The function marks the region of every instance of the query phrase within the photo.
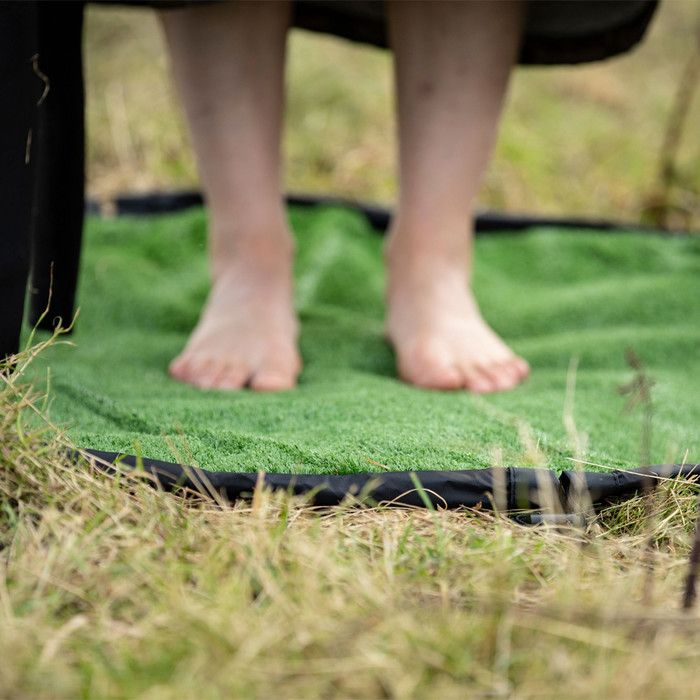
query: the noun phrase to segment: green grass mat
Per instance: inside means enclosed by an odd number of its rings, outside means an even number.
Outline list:
[[[624,414],[625,399],[615,389],[633,376],[623,357],[626,347],[633,347],[654,379],[653,463],[700,458],[700,239],[636,234],[591,233],[541,229],[524,234],[484,236],[476,242],[475,287],[486,319],[532,366],[532,379],[513,392],[485,397],[424,391],[401,384],[395,377],[394,357],[382,337],[383,291],[382,240],[359,215],[339,209],[292,210],[290,216],[297,239],[297,305],[302,323],[301,350],[305,365],[297,390],[278,394],[203,392],[168,379],[167,364],[183,347],[207,293],[206,216],[200,209],[166,217],[88,221],[79,296],[80,314],[72,340],[77,347],[53,346],[41,361],[51,366],[52,419],[70,427],[70,435],[78,446],[128,452],[170,461],[183,460],[212,470],[346,473],[379,470],[368,459],[398,470],[487,467],[496,461],[506,466],[529,466],[535,461],[556,469],[569,468],[572,449],[562,417],[570,359],[578,358],[573,415],[578,431],[586,437],[585,458],[594,463],[622,468],[640,466],[641,414]]]

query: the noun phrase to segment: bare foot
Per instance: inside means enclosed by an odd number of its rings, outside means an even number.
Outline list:
[[[527,362],[513,353],[483,319],[468,284],[466,263],[457,256],[453,258],[436,254],[435,250],[410,251],[394,243],[387,255],[389,282],[387,293],[387,335],[396,352],[399,377],[408,383],[425,388],[443,390],[465,389],[481,394],[510,390],[523,381],[530,373]]]
[[[182,353],[170,364],[169,373],[174,379],[205,389],[237,390],[247,386],[256,391],[278,391],[293,388],[302,364],[296,346],[298,324],[293,308],[290,258],[277,254],[270,256],[240,256],[235,262],[221,266],[215,271],[215,280],[199,321]]]

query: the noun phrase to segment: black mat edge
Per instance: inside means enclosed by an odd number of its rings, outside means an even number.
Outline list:
[[[335,506],[352,499],[362,503],[442,509],[469,508],[499,509],[505,511],[553,509],[561,513],[579,513],[586,500],[594,506],[600,506],[641,492],[650,478],[655,483],[666,480],[685,480],[700,476],[700,463],[659,465],[629,470],[616,470],[606,473],[566,470],[559,476],[552,470],[509,467],[442,471],[389,472],[340,475],[214,472],[195,467],[119,453],[88,449],[73,454],[75,460],[81,454],[94,462],[96,467],[112,473],[141,469],[166,491],[184,489],[206,497],[218,496],[230,503],[250,497],[262,486],[269,489],[307,496],[310,504],[317,506]]]
[[[536,227],[551,227],[608,232],[638,232],[665,235],[694,235],[692,231],[657,228],[633,222],[619,222],[587,217],[552,217],[515,213],[484,211],[475,216],[475,233],[516,232],[524,231]],[[145,216],[178,212],[205,204],[202,193],[195,190],[175,190],[140,193],[122,193],[113,200],[114,213],[118,216]],[[380,232],[386,232],[392,216],[392,209],[378,204],[366,203],[329,195],[292,193],[285,196],[287,206],[341,206],[362,213],[374,229]],[[93,215],[100,215],[102,208],[95,199],[87,199],[86,212]]]

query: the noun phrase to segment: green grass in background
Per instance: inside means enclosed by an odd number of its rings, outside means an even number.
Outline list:
[[[532,362],[532,379],[511,393],[485,397],[418,390],[397,381],[392,353],[382,337],[383,291],[382,240],[358,214],[330,207],[318,210],[292,209],[291,220],[297,239],[297,304],[302,320],[301,349],[305,364],[297,390],[276,394],[205,392],[167,379],[167,364],[183,346],[206,297],[208,282],[205,248],[206,218],[202,210],[158,218],[93,220],[88,223],[80,292],[81,311],[71,346],[54,347],[45,355],[52,374],[53,420],[70,426],[70,435],[78,446],[132,452],[167,460],[182,459],[210,469],[340,473],[379,470],[366,459],[397,469],[448,469],[539,464],[569,469],[573,446],[563,424],[567,377],[572,357],[578,361],[573,413],[579,432],[588,435],[587,460],[608,466],[631,467],[639,465],[641,417],[623,415],[624,400],[615,389],[632,377],[624,359],[625,348],[633,347],[657,382],[654,392],[653,462],[681,461],[687,449],[691,460],[700,458],[700,356],[700,239],[540,229],[522,235],[493,234],[477,239],[475,285],[485,316],[514,349]]]
[[[518,68],[514,74],[498,145],[479,200],[482,207],[517,211],[572,214],[638,221],[657,180],[658,162],[669,112],[682,72],[696,44],[696,26],[700,16],[696,2],[662,2],[642,45],[626,55],[603,62],[577,66]],[[327,36],[294,30],[289,42],[287,119],[284,146],[287,190],[330,193],[363,200],[392,203],[397,189],[394,174],[395,153],[390,53]],[[199,186],[193,156],[171,80],[154,11],[93,5],[88,8],[85,34],[88,110],[88,181],[90,194],[106,199],[122,191]],[[676,183],[671,199],[685,211],[683,223],[700,227],[700,129],[700,100],[695,96],[678,156]]]

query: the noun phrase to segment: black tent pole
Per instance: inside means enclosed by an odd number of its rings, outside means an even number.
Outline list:
[[[39,107],[39,155],[33,223],[29,323],[35,325],[41,320],[40,328],[52,329],[60,317],[64,329],[72,321],[80,255],[84,212],[85,128],[85,106],[82,59],[83,2],[44,0],[38,3],[38,26],[39,64],[49,83],[48,93]],[[51,302],[48,312],[42,317],[48,306],[50,296]]]
[[[0,2],[0,115],[0,209],[2,216],[0,227],[0,353],[0,361],[17,352],[23,315],[30,252],[29,235],[36,167],[37,103],[45,87],[34,71],[37,51],[36,2]]]

